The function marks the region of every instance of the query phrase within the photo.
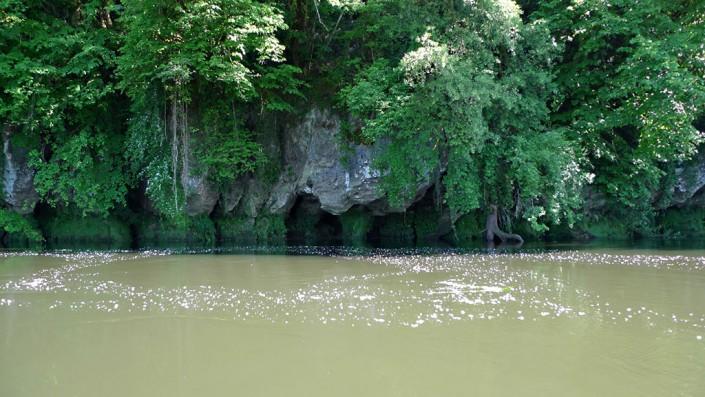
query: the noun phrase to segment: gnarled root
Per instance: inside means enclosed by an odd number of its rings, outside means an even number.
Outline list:
[[[488,242],[494,243],[497,238],[503,243],[510,242],[516,242],[520,243],[520,244],[524,242],[523,238],[517,234],[506,233],[501,230],[498,225],[498,210],[496,205],[491,205],[492,212],[488,216],[486,222],[485,236],[485,240]]]

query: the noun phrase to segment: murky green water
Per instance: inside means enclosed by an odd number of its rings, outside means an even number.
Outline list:
[[[469,396],[705,396],[705,253],[701,251],[625,251],[613,250],[489,253],[375,251],[359,255],[299,256],[271,255],[168,255],[164,253],[36,254],[5,253],[0,259],[0,396]]]

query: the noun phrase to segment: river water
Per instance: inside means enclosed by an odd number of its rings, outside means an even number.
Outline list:
[[[523,250],[514,252],[437,250],[377,250],[297,249],[284,254],[173,254],[168,252],[52,253],[6,252],[0,254],[0,396],[569,396],[705,396],[705,251],[590,249]]]

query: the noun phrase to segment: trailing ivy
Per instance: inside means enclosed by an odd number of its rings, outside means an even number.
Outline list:
[[[250,0],[173,1],[161,0],[124,1],[126,33],[118,70],[121,77],[120,86],[133,101],[126,155],[137,177],[147,180],[147,194],[161,214],[171,218],[183,216],[188,177],[195,173],[207,173],[210,179],[218,183],[231,182],[242,173],[251,172],[264,162],[262,150],[245,126],[249,103],[259,99],[261,108],[278,111],[291,109],[282,97],[298,93],[297,67],[282,64],[284,47],[274,34],[286,27],[282,13],[271,4]],[[194,158],[200,159],[196,167],[190,166]],[[192,136],[199,144],[191,148]]]

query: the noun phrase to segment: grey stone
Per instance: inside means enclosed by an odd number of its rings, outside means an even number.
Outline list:
[[[182,179],[182,186],[186,195],[185,208],[186,213],[190,216],[207,215],[212,212],[219,198],[219,194],[217,190],[208,179],[207,174],[197,175],[186,173]]]
[[[28,149],[17,147],[11,143],[12,128],[6,126],[3,131],[3,150],[4,158],[3,181],[3,196],[5,204],[14,211],[21,214],[27,214],[32,212],[39,198],[33,184],[34,172],[28,163]]]
[[[239,178],[233,183],[227,186],[221,194],[221,205],[224,213],[229,213],[233,212],[240,202],[243,197],[245,193],[246,188],[247,178],[242,177]]]
[[[186,127],[181,136],[181,154],[182,158],[181,183],[185,196],[185,212],[190,216],[207,215],[212,212],[219,198],[219,193],[217,187],[209,180],[207,172],[200,172],[201,165],[192,148],[194,145],[194,138]]]
[[[705,152],[701,152],[691,161],[676,169],[676,182],[673,188],[671,203],[672,206],[683,206],[692,204],[694,205],[703,200],[696,200],[691,204],[691,199],[701,196],[699,193],[705,188]]]
[[[426,191],[432,184],[431,178],[417,187],[415,198],[400,208],[393,208],[388,205],[380,185],[382,175],[373,166],[375,158],[384,148],[384,142],[369,146],[343,143],[340,134],[341,122],[339,116],[330,111],[313,108],[305,117],[303,121],[285,134],[284,151],[284,171],[275,185],[265,207],[270,213],[287,213],[294,204],[297,197],[304,194],[311,195],[318,199],[322,210],[335,215],[340,215],[356,205],[366,206],[377,215],[393,212],[402,212],[415,201],[421,198]]]
[[[240,202],[238,213],[253,218],[257,217],[263,207],[268,199],[270,194],[270,188],[266,183],[256,178],[252,177],[246,179],[245,186],[245,192]]]

